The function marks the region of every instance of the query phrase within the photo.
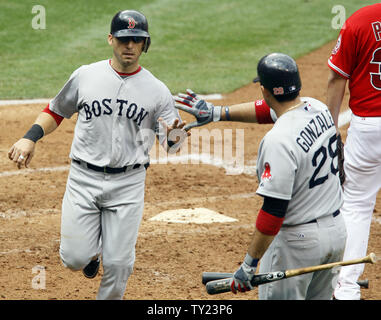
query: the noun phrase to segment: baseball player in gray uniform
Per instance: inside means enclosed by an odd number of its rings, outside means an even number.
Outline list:
[[[112,20],[108,41],[113,50],[112,58],[81,67],[74,71],[62,89],[39,116],[34,124],[24,137],[13,145],[8,154],[10,159],[16,162],[19,168],[24,165],[27,167],[33,156],[35,144],[39,139],[55,130],[64,118],[71,118],[74,113],[78,114],[70,155],[72,161],[62,205],[60,256],[64,265],[73,270],[83,270],[84,275],[89,278],[95,277],[98,271],[101,259],[104,272],[96,299],[122,299],[125,291],[128,278],[132,272],[135,259],[135,246],[143,211],[146,170],[149,164],[149,152],[156,134],[164,148],[175,150],[181,145],[179,138],[189,135],[183,128],[186,122],[181,122],[173,97],[167,87],[147,70],[139,65],[139,58],[142,52],[147,52],[150,45],[150,37],[146,18],[142,13],[132,10],[126,10],[117,13]],[[177,131],[176,138],[168,139],[169,134]]]
[[[260,273],[318,265],[342,260],[346,237],[345,225],[339,210],[342,204],[342,191],[338,174],[337,143],[336,129],[331,115],[326,105],[315,99],[307,97],[300,97],[301,82],[297,65],[291,57],[280,53],[273,53],[263,57],[257,65],[258,76],[254,81],[260,81],[263,98],[268,107],[268,119],[276,119],[274,126],[261,141],[258,152],[257,171],[259,183],[257,194],[263,197],[263,204],[257,216],[254,234],[243,262],[234,275],[231,281],[231,290],[244,292],[253,288],[250,283],[258,268]],[[259,286],[259,299],[331,299],[335,284],[335,274],[329,269]],[[256,122],[260,118],[256,105],[241,104],[228,107],[215,106],[200,99],[191,90],[187,95],[181,94],[174,99],[178,102],[177,108],[195,115],[197,120],[186,128],[222,120]]]

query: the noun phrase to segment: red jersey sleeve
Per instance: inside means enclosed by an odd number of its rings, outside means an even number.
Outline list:
[[[347,21],[344,25],[340,32],[338,39],[329,59],[328,60],[328,65],[331,69],[345,78],[349,79],[352,73],[355,60],[356,57],[355,52],[356,45],[354,35],[352,31],[351,24]]]
[[[381,2],[361,8],[348,18],[341,30],[339,36],[337,43],[328,61],[328,66],[337,73],[348,80],[348,88],[350,93],[349,106],[354,114],[361,117],[381,117],[381,108],[380,106],[381,96],[381,12]]]

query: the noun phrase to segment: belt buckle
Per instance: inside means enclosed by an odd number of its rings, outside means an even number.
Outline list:
[[[107,173],[107,167],[105,165],[103,168],[103,172],[106,173]]]

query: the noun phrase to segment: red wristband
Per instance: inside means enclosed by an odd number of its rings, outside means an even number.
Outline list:
[[[267,124],[274,123],[270,113],[270,108],[267,104],[264,99],[260,100],[256,100],[255,103],[255,109],[257,121],[260,124]]]
[[[49,109],[49,103],[46,108],[42,111],[49,114],[55,119],[55,120],[57,124],[57,126],[59,126],[63,119],[63,117],[57,114]]]
[[[268,213],[262,209],[261,209],[258,214],[256,222],[256,228],[261,232],[266,235],[270,235],[271,236],[276,235],[279,231],[283,223],[284,219],[284,216],[283,218],[277,217]]]

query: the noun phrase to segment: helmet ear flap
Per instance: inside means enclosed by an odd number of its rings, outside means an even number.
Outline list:
[[[146,53],[147,52],[150,45],[151,41],[150,37],[147,37],[144,42],[143,51]]]

